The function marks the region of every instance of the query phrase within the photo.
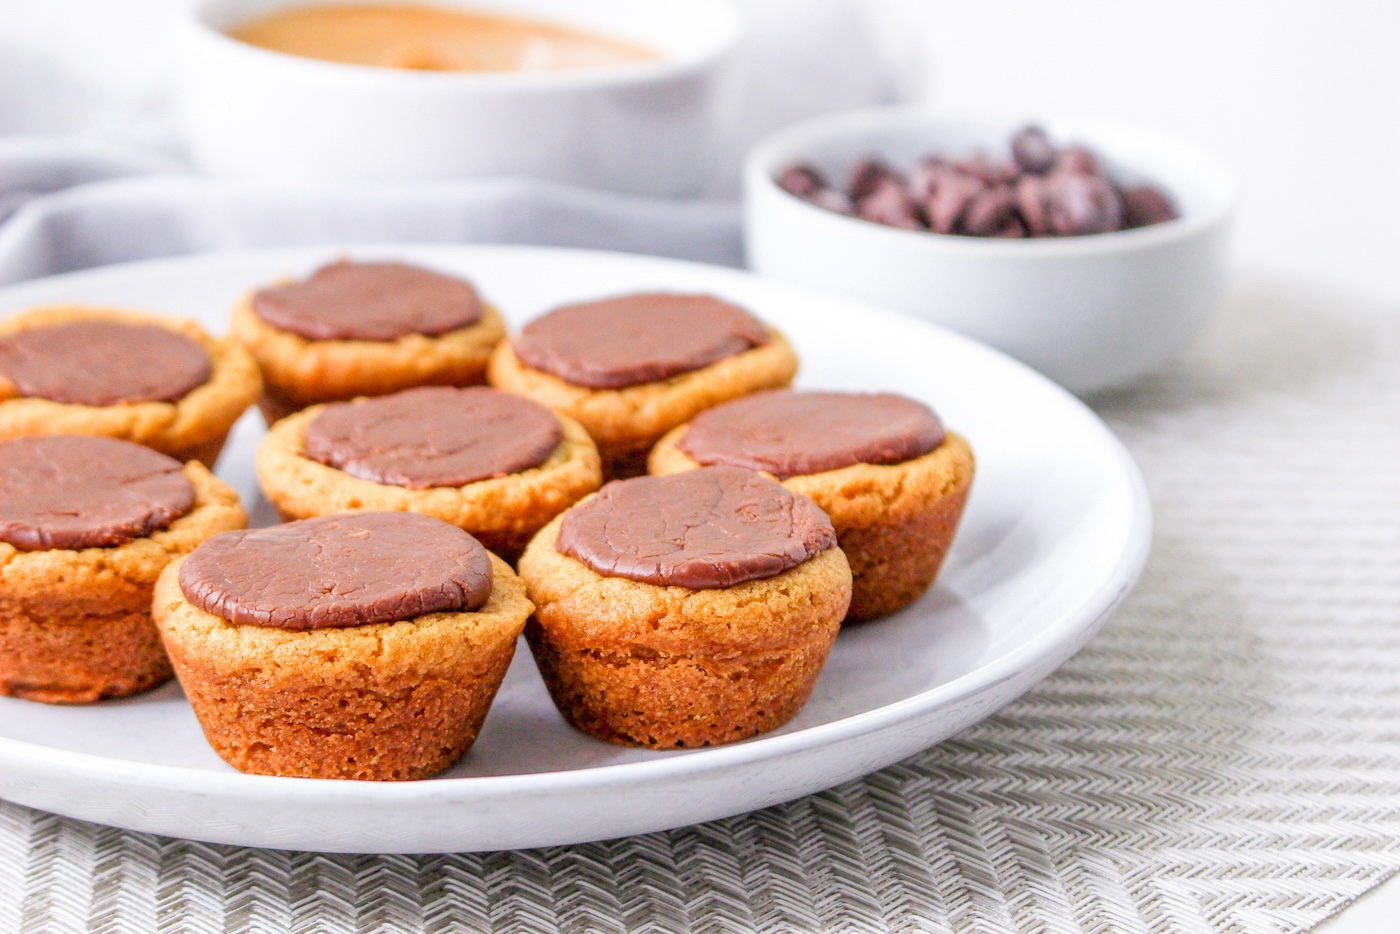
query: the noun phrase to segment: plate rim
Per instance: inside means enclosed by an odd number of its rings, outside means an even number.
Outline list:
[[[1120,439],[1083,401],[1016,359],[954,331],[871,304],[815,293],[877,319],[928,330],[943,341],[1000,359],[1067,404],[1096,434],[1114,456],[1115,467],[1127,484],[1131,510],[1122,553],[1097,587],[1038,629],[1034,636],[991,662],[934,687],[879,707],[789,733],[763,736],[675,756],[554,771],[437,778],[413,782],[360,782],[253,775],[114,758],[0,736],[0,764],[23,764],[35,770],[99,777],[106,783],[254,802],[274,798],[280,803],[314,800],[317,804],[358,803],[365,798],[400,804],[418,800],[443,803],[524,794],[557,794],[585,787],[624,786],[753,765],[889,730],[972,697],[1049,663],[1046,676],[1066,661],[1092,638],[1136,585],[1150,553],[1153,529],[1151,502],[1142,474]],[[376,242],[313,244],[222,250],[110,264],[0,286],[0,302],[31,289],[43,291],[55,284],[149,272],[158,275],[162,268],[195,266],[203,262],[253,262],[285,257],[290,265],[318,256],[400,252],[426,257],[434,253],[493,252],[617,260],[685,269],[695,274],[716,275],[794,295],[810,291],[740,269],[638,253],[536,245],[459,242]]]

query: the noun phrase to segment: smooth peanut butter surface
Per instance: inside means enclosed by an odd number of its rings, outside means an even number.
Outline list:
[[[274,51],[332,62],[412,70],[466,72],[556,71],[640,62],[660,58],[655,51],[629,41],[550,23],[426,5],[386,4],[321,4],[291,7],[260,17],[229,30],[231,38]]]

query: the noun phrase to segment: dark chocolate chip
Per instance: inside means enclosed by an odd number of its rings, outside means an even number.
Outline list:
[[[1171,203],[1162,192],[1151,186],[1134,186],[1123,189],[1121,193],[1124,209],[1125,226],[1131,228],[1147,226],[1173,220],[1178,216]]]
[[[939,184],[933,195],[925,204],[925,209],[931,229],[940,233],[953,233],[973,199],[987,187],[983,180],[957,172],[950,172]]]
[[[1037,126],[1026,126],[1014,136],[1011,143],[1011,152],[1018,167],[1024,172],[1042,174],[1050,170],[1056,161],[1057,151],[1043,130]]]
[[[854,208],[849,198],[835,189],[824,189],[816,194],[811,200],[811,204],[842,214],[854,214]]]
[[[1090,151],[1082,147],[1070,147],[1060,151],[1052,169],[1058,173],[1080,174],[1087,175],[1100,175],[1101,171],[1097,157]]]
[[[1122,228],[1123,210],[1118,194],[1107,180],[1100,176],[1068,173],[1062,173],[1057,170],[1047,180],[1050,227],[1056,234],[1068,236],[1109,232]]]
[[[1178,216],[1166,194],[1147,184],[1119,190],[1091,149],[1074,145],[1058,151],[1042,128],[1031,124],[1018,131],[1010,140],[1011,162],[981,153],[957,160],[931,155],[917,162],[907,180],[891,167],[872,155],[852,168],[845,191],[827,186],[817,170],[803,163],[790,166],[777,180],[782,187],[818,206],[889,226],[971,236],[1012,238],[1091,234],[1159,223]]]
[[[921,161],[915,169],[909,181],[909,190],[911,197],[920,202],[925,201],[933,195],[940,180],[955,171],[946,160],[935,158],[929,158]]]
[[[881,162],[874,159],[868,159],[856,165],[852,172],[846,189],[848,195],[854,203],[858,203],[871,194],[887,179],[899,180],[897,174]]]
[[[1046,181],[1043,177],[1035,175],[1026,175],[1019,179],[1016,190],[1018,208],[1029,236],[1034,237],[1048,236],[1051,232]]]
[[[886,178],[881,180],[870,194],[858,201],[855,214],[863,219],[888,226],[905,229],[916,229],[922,226],[915,213],[915,206],[902,184],[892,178]]]
[[[1009,221],[1001,228],[989,236],[994,238],[1011,239],[1027,238],[1028,234],[1027,228],[1021,218],[1013,215]]]
[[[954,162],[953,167],[961,173],[978,179],[988,185],[1009,183],[1015,180],[1017,173],[1014,167],[1007,164],[994,161],[983,153],[971,158]]]
[[[968,205],[959,228],[960,233],[975,236],[989,236],[1002,229],[1013,219],[1016,211],[1016,197],[1012,188],[1004,183],[986,188],[977,194]]]
[[[826,188],[825,181],[817,169],[807,165],[793,165],[784,170],[778,177],[776,181],[779,187],[791,194],[805,200],[814,200],[817,195]]]

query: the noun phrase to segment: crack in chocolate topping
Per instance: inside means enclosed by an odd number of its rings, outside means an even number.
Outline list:
[[[769,343],[769,336],[763,325],[742,308],[708,295],[647,293],[561,307],[526,325],[513,343],[516,356],[526,366],[554,376],[570,384],[592,389],[614,389],[654,382],[703,368],[720,360]]]
[[[642,477],[608,484],[593,498],[565,514],[556,542],[556,551],[576,559],[599,574],[663,586],[674,585],[696,590],[721,588],[778,575],[836,544],[836,535],[829,518],[815,503],[752,471],[731,467],[709,467],[662,477]]]
[[[0,540],[24,551],[118,546],[166,528],[194,506],[194,490],[178,461],[139,445],[106,437],[57,435],[20,438],[0,443]]]
[[[414,513],[362,513],[335,514],[262,529],[224,533],[206,540],[187,557],[179,570],[179,583],[186,599],[193,605],[232,623],[295,630],[348,627],[404,621],[435,612],[469,612],[484,606],[493,589],[493,570],[487,550],[469,534],[440,520]]]
[[[98,406],[157,401],[173,403],[209,380],[212,370],[209,354],[196,341],[163,327],[105,321],[81,321],[26,330],[0,339],[0,376],[11,381],[20,396],[47,399],[58,403]]]
[[[563,436],[558,418],[546,408],[530,400],[489,388],[423,387],[381,397],[327,405],[306,428],[303,443],[304,456],[361,479],[413,489],[460,486],[485,479],[505,476],[539,466],[559,446]]]
[[[386,262],[357,263],[343,260],[323,267],[304,280],[257,291],[252,298],[253,311],[267,324],[310,340],[392,341],[411,334],[435,336],[477,324],[484,311],[475,287],[463,280],[402,263]]]
[[[726,464],[769,472],[780,479],[838,469],[859,463],[884,465],[900,463],[929,453],[943,443],[944,430],[936,415],[924,404],[900,395],[776,390],[756,393],[707,410],[693,420],[676,443],[678,448],[700,464]]]

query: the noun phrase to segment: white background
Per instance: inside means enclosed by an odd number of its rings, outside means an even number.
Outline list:
[[[1238,172],[1246,200],[1236,236],[1239,261],[1400,300],[1400,263],[1397,259],[1400,201],[1400,4],[1371,0],[1056,0],[849,0],[898,24],[892,32],[920,42],[929,64],[920,83],[937,108],[953,111],[1062,116],[1150,123],[1194,138],[1223,156]],[[155,92],[168,65],[163,39],[165,18],[181,0],[0,0],[0,37],[58,52],[84,76],[135,102]],[[803,4],[794,0],[789,14],[801,18]]]

